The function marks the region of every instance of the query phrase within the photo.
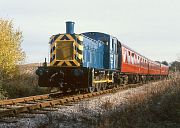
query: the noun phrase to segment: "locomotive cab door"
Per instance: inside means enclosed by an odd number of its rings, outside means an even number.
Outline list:
[[[112,69],[117,69],[118,67],[118,50],[117,45],[118,47],[118,42],[116,38],[112,37],[112,38],[109,43],[109,57],[110,55],[109,60],[109,68]]]
[[[117,59],[118,57],[117,64],[117,69],[121,71],[122,60],[121,62],[122,58],[122,53],[121,42],[118,41],[117,46]]]

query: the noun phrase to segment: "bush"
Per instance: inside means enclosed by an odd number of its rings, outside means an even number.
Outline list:
[[[42,94],[47,93],[48,93],[48,88],[42,88],[37,85],[37,77],[35,75],[25,74],[19,74],[21,75],[16,75],[15,77],[3,84],[4,91],[5,89],[7,93],[6,96],[9,98],[13,98],[29,96]]]

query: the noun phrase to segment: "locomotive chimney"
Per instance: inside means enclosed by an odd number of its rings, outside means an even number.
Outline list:
[[[69,34],[74,34],[74,25],[75,23],[71,21],[67,21],[66,24],[66,33]]]

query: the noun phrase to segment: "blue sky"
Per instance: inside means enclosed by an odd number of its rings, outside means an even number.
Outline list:
[[[122,42],[138,52],[149,58],[153,60],[160,60],[158,61],[166,60],[169,62],[176,60],[180,54],[180,0],[50,0],[31,0],[27,1],[23,0],[0,0],[0,17],[7,19],[13,19],[15,26],[15,28],[19,28],[23,33],[24,39],[23,37],[22,47],[25,52],[27,56],[26,63],[39,63],[45,60],[44,58],[49,56],[49,46],[48,42],[51,35],[65,32],[65,22],[70,20],[75,22],[75,32],[80,33],[90,31],[96,31],[108,33],[118,38]]]

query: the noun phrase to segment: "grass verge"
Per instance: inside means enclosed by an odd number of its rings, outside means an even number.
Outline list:
[[[155,85],[151,85],[147,87],[146,87],[145,91],[139,93],[135,95],[129,96],[127,100],[128,104],[122,109],[116,109],[109,114],[107,115],[102,115],[96,127],[101,128],[107,128],[111,127],[116,128],[165,128],[173,127],[171,128],[179,128],[180,126],[180,76],[178,73],[175,77],[168,81],[165,80]],[[108,101],[102,105],[106,109],[110,109],[113,103],[109,101]]]

